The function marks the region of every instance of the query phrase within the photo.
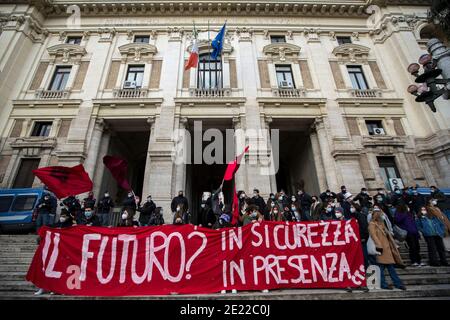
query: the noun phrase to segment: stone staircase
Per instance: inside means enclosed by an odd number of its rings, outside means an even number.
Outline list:
[[[190,295],[154,296],[124,297],[108,297],[108,299],[227,299],[234,299],[238,298],[244,300],[287,299],[310,300],[333,299],[347,300],[358,299],[441,299],[450,300],[450,267],[427,267],[418,268],[410,267],[403,269],[396,269],[408,290],[402,291],[397,289],[391,290],[372,290],[367,293],[359,291],[348,293],[343,290],[331,289],[299,289],[273,290],[268,293],[256,292],[240,292],[236,294],[229,293],[225,294]],[[0,299],[48,299],[52,300],[71,299],[83,299],[87,297],[78,297],[46,294],[38,296],[33,295],[36,290],[35,286],[24,279],[36,248],[36,235],[0,235]],[[424,262],[428,263],[428,256],[425,242],[421,240],[421,255]],[[400,249],[406,265],[410,265],[407,249],[403,244]],[[89,299],[105,299],[101,297],[89,297]],[[447,253],[448,260],[450,263],[450,253]],[[390,282],[389,275],[387,281]]]

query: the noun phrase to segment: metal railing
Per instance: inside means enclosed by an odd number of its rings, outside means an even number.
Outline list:
[[[190,90],[190,96],[197,97],[227,97],[231,95],[231,93],[230,89],[218,88],[195,88]]]
[[[351,94],[353,97],[362,98],[372,98],[381,97],[381,93],[379,90],[371,89],[353,89],[352,91],[351,89]]]
[[[293,98],[299,97],[303,97],[304,95],[304,90],[300,89],[292,88],[277,88],[273,90],[273,94],[277,97],[288,98],[295,97]]]
[[[64,99],[68,97],[69,93],[69,91],[65,90],[39,90],[37,91],[36,91],[35,95],[37,99]]]
[[[147,95],[147,91],[146,89],[136,88],[135,89],[131,88],[130,89],[126,88],[128,89],[117,89],[113,91],[114,97],[115,98],[145,98]]]

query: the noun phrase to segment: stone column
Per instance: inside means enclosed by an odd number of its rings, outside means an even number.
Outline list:
[[[327,189],[327,183],[325,173],[320,147],[318,136],[315,125],[313,125],[310,132],[310,138],[312,150],[313,154],[318,182],[320,191],[323,191]]]
[[[176,177],[175,188],[174,193],[178,193],[179,190],[183,190],[186,193],[185,189],[186,185],[186,163],[182,162],[184,163],[179,164],[175,164],[175,171]],[[184,131],[187,127],[188,119],[186,118],[181,118],[179,121],[180,139],[182,139],[183,148],[183,152],[185,152],[190,146],[187,145],[187,141],[186,136]]]
[[[320,147],[320,151],[322,155],[323,164],[324,168],[324,175],[325,173],[327,187],[331,190],[340,190],[338,185],[336,169],[334,160],[331,154],[330,147],[328,141],[327,134],[323,118],[316,118],[314,125],[316,129],[317,134]]]
[[[103,164],[103,157],[108,155],[110,139],[111,139],[111,134],[106,123],[104,123],[103,132],[97,159],[98,159],[93,181],[94,187],[94,195],[99,199],[105,190],[101,189],[103,188],[103,179],[105,168]]]
[[[236,173],[235,175],[235,179],[236,191],[242,190],[246,190],[247,183],[246,178],[246,166],[244,162],[245,158],[243,157],[240,168],[239,169]],[[242,125],[240,117],[233,117],[233,119],[232,119],[235,132],[236,134],[237,130],[242,130]],[[240,148],[239,141],[238,143],[237,138],[235,135],[235,155],[239,154],[243,151],[237,149]]]
[[[269,175],[270,183],[270,192],[273,193],[277,193],[276,174],[275,169],[279,169],[279,158],[278,161],[278,166],[277,168],[273,167],[275,166],[274,152],[271,139],[270,125],[273,121],[271,117],[265,117],[264,122],[265,120],[265,127],[267,131],[267,138],[266,138],[268,142],[268,150],[270,154],[270,160],[271,166],[274,170],[274,174]]]
[[[150,164],[151,160],[150,155],[150,146],[154,143],[155,137],[155,133],[154,129],[155,125],[155,117],[148,117],[147,122],[150,126],[150,132],[148,148],[147,153],[147,157],[145,171],[144,176],[143,187],[142,196],[145,197],[149,194],[150,185],[149,187],[150,180],[149,182],[150,176]]]
[[[98,159],[102,136],[104,128],[104,120],[101,118],[95,120],[95,123],[91,137],[89,145],[87,157],[84,163],[85,169],[91,178],[92,179],[94,178],[96,169],[100,165]]]

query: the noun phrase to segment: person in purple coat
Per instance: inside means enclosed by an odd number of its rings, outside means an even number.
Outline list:
[[[412,213],[407,205],[402,203],[402,204],[397,205],[394,221],[397,226],[407,231],[406,241],[408,245],[409,251],[409,255],[411,262],[412,266],[417,267],[426,265],[423,263],[421,263],[420,249],[419,240],[420,235],[415,222],[415,218],[413,213]]]

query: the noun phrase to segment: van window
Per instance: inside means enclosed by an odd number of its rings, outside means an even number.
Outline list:
[[[14,198],[14,196],[0,196],[0,212],[8,212],[10,208],[12,202]]]
[[[22,196],[17,196],[15,200],[14,201],[11,212],[12,211],[16,212],[19,211],[29,211],[33,210],[37,197],[36,195],[24,195]]]

